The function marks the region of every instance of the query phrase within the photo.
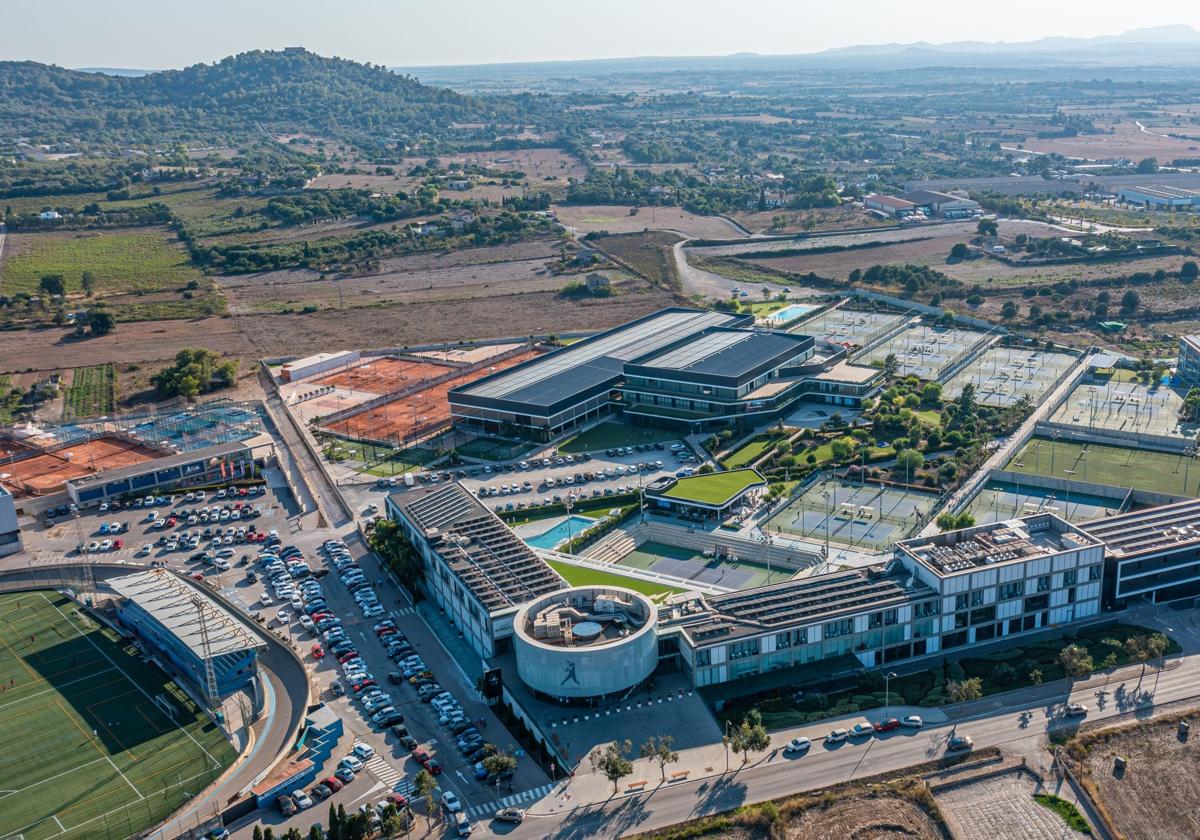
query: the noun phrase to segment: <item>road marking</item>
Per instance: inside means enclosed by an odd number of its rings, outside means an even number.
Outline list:
[[[539,787],[522,791],[485,804],[475,806],[469,809],[469,815],[478,819],[486,814],[490,814],[501,808],[514,807],[521,803],[531,802],[539,799],[552,791],[555,786],[552,782]]]

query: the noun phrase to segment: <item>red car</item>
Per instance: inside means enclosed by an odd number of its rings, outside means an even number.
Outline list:
[[[901,725],[899,719],[893,717],[876,723],[872,726],[876,732],[886,732],[899,729]]]
[[[313,658],[319,660],[324,658],[326,654],[320,643],[312,645],[311,654]]]
[[[195,572],[190,577],[194,580],[198,582],[203,582],[205,578],[204,577],[203,573]]]
[[[419,748],[415,748],[411,754],[412,758],[420,764],[424,765],[432,759],[427,752]]]
[[[356,694],[359,694],[366,689],[372,687],[377,687],[377,681],[368,679],[353,685],[353,689]]]
[[[380,639],[386,640],[388,637],[398,633],[398,630],[395,628],[384,628],[376,632]]]
[[[336,792],[340,790],[345,784],[334,776],[331,776],[322,780],[321,783],[330,788],[331,791]]]
[[[343,663],[351,659],[359,656],[359,653],[355,650],[351,650],[338,656],[339,663]]]
[[[169,518],[168,517],[166,527],[170,528],[177,526],[177,518],[173,516]]]
[[[435,776],[441,774],[442,768],[435,758],[431,758],[422,765],[431,775]]]
[[[385,798],[399,809],[405,809],[408,805],[408,800],[402,794],[395,792],[390,792]]]
[[[118,538],[113,541],[113,550],[119,550],[124,547],[124,543],[123,539]]]

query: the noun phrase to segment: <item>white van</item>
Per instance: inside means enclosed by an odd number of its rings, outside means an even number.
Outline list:
[[[405,473],[403,477],[404,483],[406,487],[413,487],[415,484],[415,480],[414,476],[410,473]]]

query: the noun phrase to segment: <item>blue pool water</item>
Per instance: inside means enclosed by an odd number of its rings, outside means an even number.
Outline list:
[[[595,524],[596,520],[577,515],[573,515],[548,530],[534,537],[525,540],[528,545],[544,549],[553,549],[571,537],[577,536],[586,528]]]
[[[779,324],[785,324],[802,316],[819,307],[815,305],[796,303],[788,306],[769,315],[768,319],[773,322]]]

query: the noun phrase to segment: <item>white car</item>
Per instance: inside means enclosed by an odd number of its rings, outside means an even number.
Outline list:
[[[918,715],[909,715],[901,719],[900,723],[902,727],[919,728],[923,726],[923,719]]]
[[[442,794],[441,801],[443,806],[448,812],[453,813],[458,812],[462,810],[462,803],[453,791],[447,790]]]
[[[273,602],[270,594],[264,592],[260,595],[259,602],[264,606],[270,606]]]
[[[353,753],[363,760],[367,760],[373,757],[376,751],[367,743],[359,741],[354,743],[352,749]]]
[[[1088,709],[1086,705],[1079,703],[1071,703],[1066,706],[1065,712],[1067,716],[1075,717],[1080,716],[1086,716],[1088,713]]]
[[[811,746],[811,738],[800,736],[790,740],[784,749],[785,753],[803,752],[808,750]]]
[[[313,801],[306,792],[301,789],[298,789],[292,793],[292,797],[298,809],[303,810],[313,806]]]
[[[838,728],[831,731],[825,738],[825,743],[838,743],[847,740],[849,734],[847,730],[843,728]]]
[[[359,758],[353,755],[348,755],[341,760],[340,765],[347,767],[356,773],[360,772],[363,768],[364,764]]]
[[[144,556],[149,555],[152,551],[152,544],[143,544],[137,553],[138,556]]]
[[[101,541],[99,551],[106,552],[111,550],[113,546],[113,540],[106,539]]]

